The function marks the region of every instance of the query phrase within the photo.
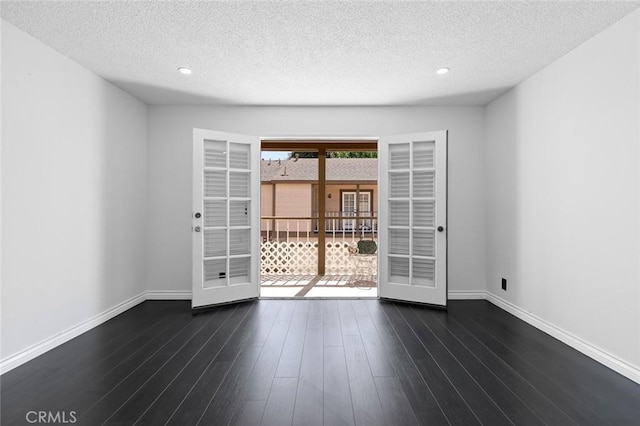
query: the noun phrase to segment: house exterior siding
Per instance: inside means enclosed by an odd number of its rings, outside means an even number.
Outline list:
[[[283,183],[278,183],[276,186],[275,197],[276,203],[275,208],[276,216],[310,216],[311,212],[312,197],[311,184]]]
[[[317,194],[317,184],[301,182],[302,183],[261,183],[261,216],[294,217],[312,217],[316,215],[316,205],[315,198]],[[358,189],[358,184],[327,184],[326,189],[326,207],[327,217],[341,215],[342,207],[342,193],[346,191],[355,193]],[[278,220],[280,232],[286,230],[287,222],[291,232],[306,232],[312,224],[306,220],[292,220],[288,221]],[[378,200],[377,185],[373,184],[360,184],[359,191],[372,193],[371,204],[371,211],[376,213]],[[275,220],[262,219],[261,224],[261,231],[273,231],[275,227]],[[336,222],[331,228],[340,229],[340,222]],[[274,212],[274,186],[275,188],[275,215]]]

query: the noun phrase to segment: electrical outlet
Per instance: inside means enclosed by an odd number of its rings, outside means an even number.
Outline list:
[[[507,280],[504,278],[502,278],[501,283],[502,290],[507,290]]]

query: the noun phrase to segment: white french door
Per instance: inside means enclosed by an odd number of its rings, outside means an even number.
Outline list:
[[[358,211],[361,216],[370,215],[371,213],[371,192],[359,192],[359,204],[356,210],[356,201],[357,192],[350,192],[344,191],[342,194],[342,207],[341,216],[355,216]],[[356,226],[356,219],[343,219],[343,229],[348,230],[353,230]],[[359,222],[363,226],[370,226],[370,223]]]
[[[380,138],[378,146],[380,203],[379,210],[380,229],[379,260],[379,297],[444,306],[446,306],[447,296],[447,131],[399,135]]]
[[[193,184],[192,240],[193,244],[192,303],[193,308],[259,297],[259,200],[259,177],[254,175],[260,171],[259,157],[260,141],[258,137],[198,129],[194,129],[193,154],[194,167]]]

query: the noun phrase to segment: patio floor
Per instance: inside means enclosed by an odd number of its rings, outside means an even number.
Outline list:
[[[378,296],[376,275],[326,275],[322,276],[312,275],[261,275],[261,297],[310,298],[338,298],[342,297],[353,298],[374,298]]]

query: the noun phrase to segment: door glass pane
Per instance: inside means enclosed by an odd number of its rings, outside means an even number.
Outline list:
[[[351,213],[355,212],[355,193],[349,192],[343,192],[343,211]]]
[[[394,254],[409,255],[409,229],[396,229],[392,228],[388,230],[389,240],[389,253]]]
[[[434,287],[435,279],[435,260],[421,259],[413,259],[412,278],[412,285],[421,286]]]
[[[389,200],[389,222],[391,226],[409,226],[409,219],[410,211],[409,207],[410,201]]]
[[[419,141],[414,143],[413,148],[413,154],[414,168],[434,168],[434,157],[435,141]]]
[[[222,200],[203,200],[204,210],[204,227],[222,227],[226,226],[227,214],[226,201]]]
[[[423,227],[433,227],[435,223],[435,200],[417,200],[413,202],[413,222],[414,226]]]
[[[409,172],[404,172],[400,173],[397,172],[393,173],[389,173],[389,198],[408,198],[410,195],[410,176]]]
[[[396,283],[405,284],[409,283],[409,258],[389,257],[389,282]]]
[[[250,219],[249,215],[250,209],[250,201],[236,201],[232,200],[230,203],[230,213],[229,220],[230,226],[250,226]]]
[[[413,255],[418,256],[435,256],[435,230],[425,230],[417,229],[413,231]]]
[[[370,193],[366,192],[359,194],[359,209],[360,213],[364,215],[370,212],[371,211],[370,202]]]
[[[250,145],[246,144],[230,143],[229,162],[229,167],[233,169],[239,169],[250,170]]]
[[[230,180],[230,197],[243,198],[248,198],[250,195],[250,173],[236,172],[230,172],[229,178]]]
[[[356,207],[355,202],[356,192],[343,192],[342,195],[343,198],[342,213],[343,216],[354,216],[356,211]],[[353,230],[355,226],[355,221],[350,219],[344,219],[342,225],[342,229],[347,230]]]
[[[371,193],[367,192],[360,193],[359,206],[359,213],[361,217],[372,217],[373,215],[371,204]],[[358,222],[360,230],[371,230],[373,225],[372,221],[367,219],[363,219]]]
[[[435,171],[415,171],[413,175],[413,197],[435,197]]]
[[[233,255],[250,254],[250,229],[231,229],[229,236],[229,254]]]
[[[225,286],[227,282],[226,263],[227,262],[226,257],[222,259],[208,259],[203,261],[204,288],[218,287]]]
[[[226,229],[219,229],[209,230],[205,229],[203,237],[204,251],[204,257],[213,257],[226,256],[226,248],[227,244]]]
[[[226,183],[226,172],[224,171],[204,170],[204,197],[226,197],[227,192]]]
[[[226,141],[222,141],[204,140],[204,167],[211,167],[226,168]]]
[[[406,143],[401,144],[394,144],[389,146],[389,170],[405,170],[410,168],[410,144]]]
[[[230,284],[233,284],[249,282],[251,281],[250,272],[250,257],[244,257],[240,258],[231,258],[229,261],[229,276]]]

